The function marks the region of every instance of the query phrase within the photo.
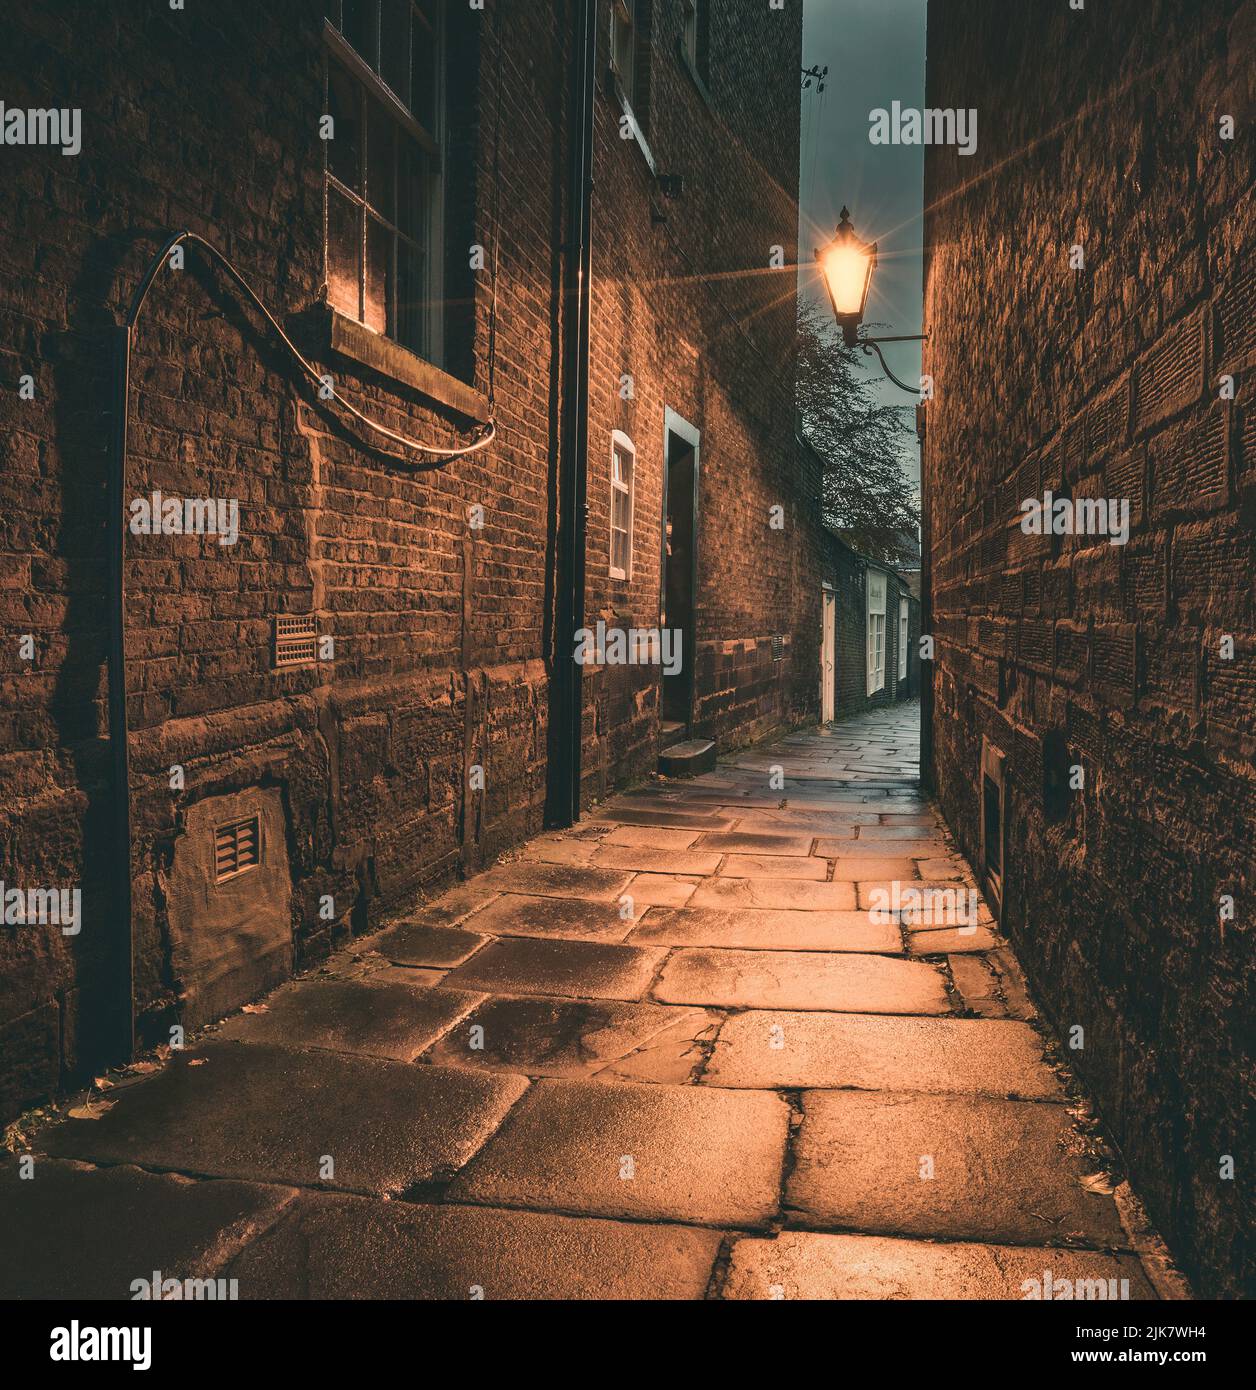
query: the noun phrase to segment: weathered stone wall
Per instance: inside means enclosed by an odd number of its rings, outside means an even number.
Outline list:
[[[8,17],[1,68],[7,105],[82,108],[82,153],[9,145],[0,150],[6,206],[0,232],[0,865],[7,885],[82,887],[83,931],[0,925],[0,1113],[7,1115],[109,1059],[124,929],[111,896],[105,661],[108,614],[105,501],[112,328],[164,233],[187,226],[221,247],[342,394],[398,431],[448,444],[467,437],[468,419],[437,397],[472,401],[488,389],[489,276],[464,270],[472,244],[492,247],[497,52],[502,35],[501,208],[495,443],[439,469],[417,468],[312,399],[267,327],[197,249],[156,281],[135,338],[126,498],[162,493],[239,499],[241,538],[128,536],[126,560],[137,1007],[142,1042],[223,1003],[180,934],[199,805],[282,807],[291,944],[250,959],[246,942],[210,972],[245,991],[310,962],[423,891],[475,868],[540,826],[545,798],[547,718],[553,651],[553,544],[568,75],[575,9],[539,3],[448,7],[451,63],[447,217],[447,383],[435,395],[332,346],[323,288],[325,45],[321,4],[282,0],[272,6],[24,6]],[[679,7],[650,5],[648,138],[660,169],[686,177],[666,228],[650,218],[659,198],[639,146],[619,138],[619,109],[606,85],[606,6],[600,12],[587,616],[657,624],[663,407],[670,404],[703,431],[700,726],[733,743],[813,715],[819,585],[792,585],[815,562],[797,486],[789,401],[792,270],[767,271],[773,244],[795,260],[800,5],[748,17],[727,0],[714,4],[709,104],[678,59]],[[586,794],[652,770],[657,746],[657,672],[617,667],[586,679]],[[639,448],[634,580],[616,590],[606,578],[609,430],[629,428]],[[275,616],[304,614],[335,642],[333,659],[276,670],[271,643]],[[780,631],[790,653],[746,689],[708,657],[726,642],[761,644]],[[670,232],[703,274],[763,266],[763,276],[703,283],[667,238]],[[770,532],[767,508],[779,502],[789,524]],[[636,377],[635,400],[618,397],[623,371]],[[34,400],[18,399],[21,375],[34,376]],[[727,314],[748,322],[754,353]]]
[[[936,778],[941,807],[974,862],[981,848],[979,777],[983,738],[1006,757],[1004,925],[1121,1147],[1133,1182],[1203,1294],[1236,1294],[1251,1277],[1251,1007],[1256,836],[1256,372],[1256,229],[1251,132],[1256,16],[1253,0],[1113,0],[1108,4],[1009,5],[992,0],[932,0],[928,20],[928,106],[978,109],[979,148],[972,158],[934,147],[926,160],[926,364],[938,396],[927,408],[926,476],[931,519]],[[1132,525],[1127,545],[1101,534],[1036,536],[1022,532],[1020,504],[1050,488],[1056,497],[1128,499]]]

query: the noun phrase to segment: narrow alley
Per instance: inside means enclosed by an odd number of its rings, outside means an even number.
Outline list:
[[[850,1299],[1039,1297],[1042,1281],[1117,1281],[1109,1297],[1156,1297],[1124,1226],[1101,1157],[1074,1122],[1088,1113],[1051,1065],[1016,963],[985,912],[962,914],[973,879],[916,784],[919,712],[911,703],[722,759],[714,772],[687,782],[655,781],[596,808],[572,831],[544,834],[478,877],[197,1037],[160,1067],[141,1062],[69,1119],[34,1138],[39,1182],[18,1187],[16,1158],[0,1167],[0,1204],[21,1252],[1,1277],[23,1295],[125,1296],[136,1276],[236,1280],[240,1299],[297,1297]],[[910,906],[930,886],[962,917]]]

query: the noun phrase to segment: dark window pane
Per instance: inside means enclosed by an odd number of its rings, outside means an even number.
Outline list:
[[[371,207],[392,223],[396,218],[395,156],[396,127],[375,102],[368,103],[367,173],[366,198]]]
[[[417,19],[412,28],[412,93],[411,108],[417,120],[434,139],[440,136],[436,117],[438,93],[437,32]]]
[[[379,0],[343,0],[343,22],[341,31],[346,40],[372,68],[377,68],[377,21]]]
[[[425,352],[424,260],[421,250],[400,239],[397,246],[398,268],[398,291],[395,336],[400,343],[416,352]]]
[[[361,138],[359,89],[335,63],[329,65],[329,111],[334,121],[333,136],[328,142],[328,167],[331,173],[349,188],[360,191]]]
[[[402,103],[408,106],[410,102],[409,68],[410,56],[410,0],[382,0],[380,56],[380,75]]]
[[[333,307],[357,320],[361,317],[360,298],[361,270],[361,213],[357,204],[328,186],[328,213],[327,263],[328,301]]]
[[[414,141],[399,132],[398,145],[397,225],[404,234],[420,241],[426,241],[427,175],[426,156]]]
[[[372,217],[367,218],[365,299],[362,323],[379,333],[387,333],[389,328],[389,309],[394,297],[394,288],[391,262],[394,236]]]

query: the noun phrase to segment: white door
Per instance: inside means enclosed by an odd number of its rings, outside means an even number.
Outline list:
[[[823,595],[823,613],[821,679],[821,694],[822,720],[827,723],[835,718],[836,611],[836,596],[833,590],[825,589]]]

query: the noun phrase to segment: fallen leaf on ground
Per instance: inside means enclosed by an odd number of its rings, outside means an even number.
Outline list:
[[[114,1107],[116,1103],[111,1101],[98,1101],[71,1108],[68,1113],[70,1118],[89,1120],[98,1119]]]
[[[190,1067],[195,1067],[205,1065],[206,1059],[202,1058],[193,1058],[188,1061],[187,1065]]]
[[[256,1014],[268,1012],[268,1006],[263,1004],[259,1005],[248,1004],[243,1007],[242,1012],[249,1014]]]

